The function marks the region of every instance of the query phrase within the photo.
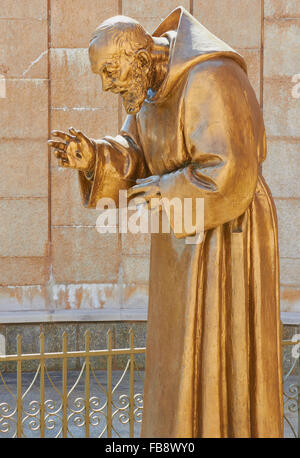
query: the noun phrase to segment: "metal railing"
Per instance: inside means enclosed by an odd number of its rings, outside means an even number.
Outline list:
[[[81,351],[68,351],[67,342],[67,332],[62,335],[62,352],[45,353],[45,335],[40,333],[40,353],[32,354],[22,354],[21,341],[21,336],[17,335],[17,354],[0,356],[0,362],[16,362],[16,368],[15,379],[11,375],[10,380],[0,371],[0,376],[6,397],[2,403],[0,391],[0,437],[38,437],[78,437],[122,437],[114,422],[117,417],[121,425],[128,425],[130,431],[124,431],[127,436],[134,437],[136,424],[141,423],[141,418],[143,398],[142,393],[136,393],[134,388],[137,384],[136,375],[142,380],[141,371],[137,368],[135,359],[136,355],[145,353],[145,348],[134,348],[134,332],[129,330],[129,348],[121,349],[112,349],[112,333],[109,329],[107,336],[107,349],[101,350],[90,350],[90,335],[88,330],[85,334],[85,349]],[[30,360],[38,360],[38,367],[32,379],[28,384],[28,373],[26,379],[28,386],[24,392],[23,387],[24,374],[22,372],[22,362]],[[47,360],[58,358],[62,361],[62,371],[58,381],[54,381],[54,375],[47,368]],[[127,363],[121,373],[112,370],[113,357],[121,355],[128,357]],[[68,362],[71,358],[83,358],[83,363],[81,369],[74,379],[74,373],[68,370]],[[106,371],[96,371],[90,362],[96,357],[106,357]],[[120,394],[119,387],[127,379],[127,393]],[[33,394],[39,394],[38,399],[32,399]],[[51,398],[45,396],[51,392]],[[119,394],[117,400],[115,394]],[[8,403],[7,397],[11,398]]]
[[[112,344],[112,331],[107,332],[107,350],[90,350],[90,332],[85,332],[85,349],[80,351],[68,351],[67,332],[62,335],[62,352],[45,353],[45,335],[40,333],[40,352],[33,354],[23,354],[21,336],[17,335],[17,354],[0,356],[0,362],[15,362],[17,371],[8,373],[0,372],[0,437],[138,437],[142,417],[143,401],[143,370],[137,366],[137,355],[145,355],[145,348],[135,348],[134,343],[134,335],[132,330],[129,331],[129,348],[115,349]],[[286,437],[300,437],[300,358],[293,356],[289,369],[284,374],[284,420]],[[38,366],[35,373],[22,373],[22,361],[38,361]],[[282,340],[283,355],[289,354],[289,348],[300,348],[300,341]],[[61,373],[48,371],[47,362],[52,359],[60,359],[62,368]],[[121,356],[125,357],[124,369],[120,371],[113,370],[113,358]],[[80,371],[72,371],[67,366],[71,358],[80,358],[82,362]],[[95,369],[93,362],[98,358],[106,358],[106,370]]]

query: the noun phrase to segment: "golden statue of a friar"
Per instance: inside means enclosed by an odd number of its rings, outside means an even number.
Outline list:
[[[60,138],[50,141],[60,166],[78,169],[84,205],[93,208],[102,196],[118,200],[119,190],[128,190],[129,198],[143,197],[148,202],[155,198],[159,206],[161,198],[204,198],[204,236],[201,243],[187,244],[185,238],[194,234],[185,232],[154,233],[151,237],[149,300],[142,437],[181,438],[206,437],[281,437],[283,423],[277,225],[276,213],[271,194],[261,174],[261,164],[266,156],[266,143],[263,117],[253,89],[249,83],[245,61],[238,53],[211,33],[183,8],[178,6],[159,26],[151,36],[133,19],[122,16],[113,17],[100,24],[90,41],[89,54],[92,71],[101,77],[103,90],[120,94],[128,116],[119,135],[96,140],[71,127],[69,133],[54,131],[53,135]],[[175,224],[171,216],[171,228]]]

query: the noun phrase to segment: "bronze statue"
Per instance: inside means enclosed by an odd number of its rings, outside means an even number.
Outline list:
[[[277,228],[276,213],[271,194],[261,174],[261,165],[266,155],[266,142],[263,118],[254,92],[249,82],[244,59],[235,51],[208,31],[183,8],[179,6],[166,18],[151,36],[135,20],[121,16],[109,19],[99,26],[90,42],[89,53],[92,71],[100,75],[104,90],[120,94],[128,115],[120,134],[113,138],[108,136],[100,140],[89,139],[81,132],[71,128],[69,133],[53,132],[60,139],[50,141],[60,165],[77,169],[85,207],[95,207],[101,197],[111,197],[117,201],[119,190],[128,189],[129,198],[143,196],[149,203],[152,198],[204,198],[204,238],[201,244],[185,244],[185,238],[193,234],[172,232],[152,234],[144,407],[142,437],[282,437],[282,399]]]

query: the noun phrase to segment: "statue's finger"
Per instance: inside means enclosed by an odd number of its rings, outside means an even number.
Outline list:
[[[128,195],[128,197],[131,197],[142,193],[146,193],[150,191],[152,186],[147,183],[144,184],[142,184],[136,185],[132,187],[127,191]]]
[[[136,183],[139,184],[148,183],[157,182],[159,179],[159,175],[152,175],[146,178],[136,179]]]
[[[60,137],[66,141],[70,142],[71,141],[76,139],[72,136],[62,131],[57,130],[53,130],[52,132],[51,130],[51,135],[55,136]]]
[[[51,147],[59,149],[65,151],[67,147],[67,144],[66,143],[52,140],[48,140],[48,145]]]
[[[84,140],[85,141],[89,141],[89,138],[79,130],[76,129],[72,127],[70,127],[69,130],[71,134],[77,137],[80,141]]]
[[[60,159],[58,162],[58,164],[60,167],[64,167],[66,168],[71,167],[69,161],[64,159]]]
[[[59,158],[66,159],[67,161],[68,157],[67,154],[64,150],[58,149],[57,148],[54,152],[54,154],[59,160]]]

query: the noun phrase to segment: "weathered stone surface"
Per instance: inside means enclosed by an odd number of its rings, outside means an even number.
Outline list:
[[[281,284],[286,285],[290,285],[292,286],[299,285],[300,273],[300,258],[280,258],[280,280]]]
[[[48,28],[47,21],[39,21],[7,19],[9,20],[0,20],[0,74],[2,68],[2,72],[7,77],[36,78],[47,78],[48,70],[48,62],[47,58],[48,46]]]
[[[291,287],[287,286],[285,287],[281,287],[281,300],[280,298],[281,306],[281,311],[284,312],[289,312],[300,313],[300,288],[298,287]]]
[[[1,222],[0,229],[0,256],[20,256],[22,257],[43,256],[47,255],[48,245],[48,201],[44,198],[35,198],[31,199],[4,199],[0,200],[0,218]]]
[[[296,56],[300,55],[300,42],[299,38],[300,32],[300,21],[296,20],[280,20],[276,21],[265,21],[264,32],[264,76],[269,78],[272,77],[289,77],[289,79],[294,75],[300,73],[299,62]]]
[[[57,283],[65,282],[74,283],[112,283],[117,282],[119,266],[118,234],[99,234],[94,227],[53,227],[53,272],[54,278]]]
[[[28,138],[33,139],[42,138],[46,139],[48,134],[48,83],[46,80],[34,79],[20,79],[16,80],[6,79],[6,98],[0,99],[1,105],[1,110],[0,127],[1,137],[18,138]]]
[[[130,284],[128,285],[123,285],[122,297],[121,308],[124,309],[141,309],[146,310],[148,305],[148,284]]]
[[[1,169],[0,192],[1,197],[48,197],[48,149],[46,141],[14,139],[15,140],[3,141],[0,142],[0,157]]]
[[[246,48],[260,48],[261,12],[261,4],[260,0],[245,0],[241,1],[231,0],[210,0],[209,2],[201,0],[193,0],[194,7],[193,11],[196,18],[209,30],[221,39],[233,47]]]
[[[154,0],[150,2],[147,0],[136,2],[132,2],[132,0],[122,0],[122,14],[133,18],[140,22],[146,30],[151,34],[163,20],[167,17],[170,12],[180,5],[189,11],[190,7],[190,0],[182,0],[179,4],[177,0],[169,0],[166,2],[162,2],[158,0]]]
[[[279,243],[279,252],[281,257],[294,258],[300,258],[300,228],[299,224],[300,216],[300,199],[275,199],[278,217]]]
[[[276,79],[264,78],[264,117],[267,135],[272,136],[295,137],[300,137],[300,119],[299,114],[300,102],[300,98],[293,98],[293,88],[295,85],[291,79]]]
[[[47,8],[48,10],[47,0],[24,0],[20,1],[12,0],[1,0],[0,18],[34,19],[41,20],[47,19]]]
[[[67,131],[69,127],[73,126],[83,132],[88,136],[92,138],[99,139],[106,135],[116,136],[118,132],[118,111],[117,107],[112,107],[112,110],[106,113],[102,108],[81,108],[73,109],[69,108],[59,109],[56,108],[51,110],[51,123],[52,129]]]
[[[10,310],[22,310],[25,314],[27,310],[36,310],[45,309],[46,305],[46,291],[44,286],[42,285],[27,286],[21,285],[23,286],[0,286],[0,311],[3,312]]]
[[[87,47],[92,34],[100,23],[104,20],[110,17],[118,14],[118,0],[102,0],[98,1],[92,0],[76,0],[76,6],[73,0],[51,0],[51,31],[52,47],[63,48],[74,48]]]
[[[122,256],[123,275],[123,279],[124,283],[136,283],[140,284],[140,283],[144,284],[148,283],[149,279],[149,266],[150,260],[149,256]]]
[[[300,157],[299,153],[300,145],[300,141],[282,140],[273,138],[268,140],[267,144],[268,150],[267,157],[263,165],[263,173],[274,197],[300,197],[299,171],[300,169]]]
[[[265,17],[280,18],[300,18],[300,4],[298,0],[264,0],[264,7]]]
[[[258,102],[260,102],[260,79],[261,81],[260,68],[261,64],[260,59],[260,49],[242,49],[236,48],[236,51],[240,53],[243,58],[245,59],[247,66],[249,80],[256,94]]]
[[[44,284],[47,282],[49,274],[49,259],[45,257],[0,257],[0,285],[39,285]]]
[[[68,226],[75,225],[86,225],[95,226],[99,212],[95,209],[89,209],[83,206],[77,172],[73,170],[58,167],[55,157],[51,175],[51,185],[52,190],[51,194],[52,204],[52,225],[64,225]]]
[[[150,246],[151,234],[143,234],[139,233],[137,234],[133,234],[128,232],[127,234],[122,234],[122,253],[132,255],[146,255],[150,253]]]
[[[105,115],[118,107],[118,97],[114,94],[103,92],[102,87],[101,78],[91,71],[87,49],[53,49],[50,54],[51,58],[51,77],[52,81],[51,88],[51,102],[53,107],[81,107],[85,108],[89,107],[96,108],[101,107]]]
[[[54,284],[52,291],[52,306],[56,309],[106,309],[110,310],[115,309],[119,309],[121,304],[121,299],[122,287],[117,284],[107,284],[103,283],[99,284],[94,284],[88,283],[86,284]]]

